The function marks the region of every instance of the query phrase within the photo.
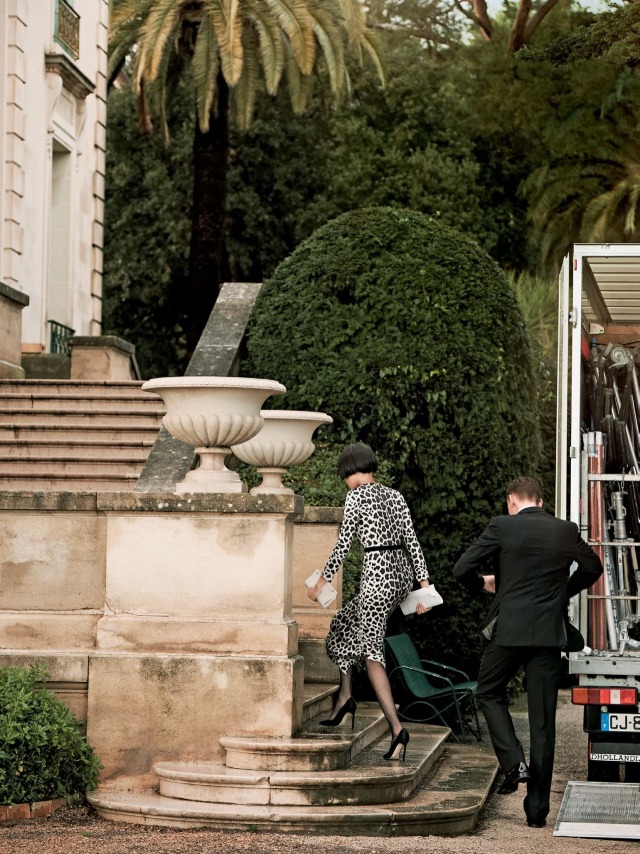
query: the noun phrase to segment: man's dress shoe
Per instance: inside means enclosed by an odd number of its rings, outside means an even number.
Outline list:
[[[546,820],[542,819],[544,820],[536,821],[528,821],[527,823],[529,827],[534,828],[542,828],[546,826]]]
[[[506,775],[504,780],[497,790],[497,794],[510,794],[517,790],[519,783],[530,781],[530,775],[529,770],[525,762],[521,761],[510,770]]]

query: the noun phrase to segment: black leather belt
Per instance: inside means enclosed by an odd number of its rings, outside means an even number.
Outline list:
[[[381,545],[379,546],[364,547],[364,552],[366,553],[370,552],[385,551],[391,551],[402,550],[402,545]]]

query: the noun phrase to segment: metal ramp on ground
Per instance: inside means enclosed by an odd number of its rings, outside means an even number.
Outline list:
[[[569,781],[567,785],[553,832],[555,836],[587,838],[640,840],[640,785],[636,783],[573,782]]]

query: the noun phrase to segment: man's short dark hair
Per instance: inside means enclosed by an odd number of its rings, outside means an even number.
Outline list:
[[[518,477],[508,485],[506,493],[507,497],[513,495],[519,498],[533,501],[536,503],[542,502],[542,489],[538,481],[529,477]]]
[[[338,473],[340,478],[344,479],[358,472],[363,473],[374,473],[377,469],[377,458],[371,447],[363,443],[354,443],[345,447],[340,456],[338,462]]]

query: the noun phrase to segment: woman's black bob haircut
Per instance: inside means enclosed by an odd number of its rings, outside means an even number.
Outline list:
[[[377,459],[375,454],[369,446],[363,443],[354,443],[345,447],[340,456],[338,462],[338,473],[340,478],[344,479],[356,473],[374,473],[377,469]]]

